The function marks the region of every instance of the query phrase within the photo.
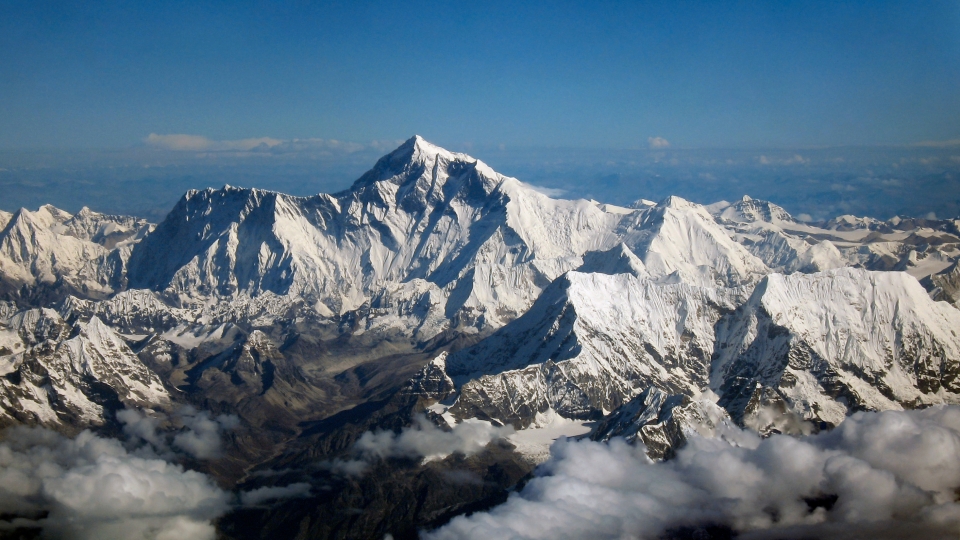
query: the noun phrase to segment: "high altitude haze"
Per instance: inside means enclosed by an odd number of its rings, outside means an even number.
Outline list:
[[[268,136],[283,139],[316,137],[352,140],[401,139],[418,132],[444,145],[480,144],[645,147],[652,136],[683,147],[885,144],[960,139],[960,6],[955,2],[581,2],[545,3],[485,2],[463,5],[424,1],[400,4],[309,2],[161,3],[5,2],[0,9],[0,148],[123,147],[138,143],[150,134],[188,133],[229,140]]]

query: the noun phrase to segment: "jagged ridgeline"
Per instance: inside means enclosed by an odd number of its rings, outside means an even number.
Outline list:
[[[574,424],[601,441],[617,435],[644,442],[655,457],[669,457],[691,432],[708,433],[719,421],[751,426],[764,432],[830,428],[855,411],[912,408],[960,401],[960,269],[960,220],[894,219],[886,221],[846,216],[819,223],[799,222],[775,204],[748,198],[704,206],[675,197],[621,207],[590,200],[557,200],[464,154],[451,153],[416,136],[380,160],[345,192],[304,197],[230,186],[186,193],[161,224],[85,210],[73,215],[50,206],[0,215],[0,425],[43,425],[70,434],[92,426],[117,432],[116,410],[170,411],[185,404],[241,418],[241,424],[217,465],[202,465],[229,487],[257,468],[292,467],[342,455],[370,427],[399,429],[423,411],[445,430],[473,418],[520,430],[492,461],[526,463],[500,479],[509,485],[545,456],[546,443],[533,444],[523,434]],[[401,519],[421,525],[439,517],[409,514]],[[302,516],[327,503],[315,502],[289,511]],[[469,500],[492,496],[478,487]]]

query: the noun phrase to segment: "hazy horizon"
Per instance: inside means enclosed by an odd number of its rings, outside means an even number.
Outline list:
[[[738,199],[745,195],[778,203],[799,218],[821,220],[848,213],[885,219],[895,216],[954,218],[960,215],[960,144],[805,148],[683,149],[662,140],[663,148],[649,148],[643,148],[561,148],[437,143],[452,151],[468,153],[506,175],[536,186],[554,198],[589,198],[622,206],[639,199],[659,200],[672,194],[703,204]],[[343,191],[403,140],[364,142],[315,139],[302,140],[252,139],[220,141],[193,135],[156,135],[136,147],[93,150],[0,150],[0,183],[5,195],[0,201],[0,210],[33,209],[49,203],[75,213],[83,205],[102,212],[137,215],[159,222],[187,189],[218,188],[225,184],[266,189],[302,196]]]

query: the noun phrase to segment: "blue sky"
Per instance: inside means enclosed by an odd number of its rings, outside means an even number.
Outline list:
[[[960,138],[960,1],[890,2],[403,2],[42,2],[0,2],[0,149],[37,148],[126,147],[140,143],[150,134],[200,134],[215,139],[314,137],[356,141],[404,139],[414,133],[453,148],[483,145],[645,148],[650,137],[664,137],[675,147],[700,148],[898,144]]]

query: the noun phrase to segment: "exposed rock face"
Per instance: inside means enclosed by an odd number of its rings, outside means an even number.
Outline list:
[[[401,390],[402,393],[439,401],[444,399],[456,392],[455,382],[446,374],[446,361],[447,353],[443,352],[428,364],[414,377],[409,380]]]
[[[729,415],[712,401],[702,398],[697,399],[684,395],[670,395],[652,386],[608,415],[597,426],[590,436],[591,440],[606,441],[614,437],[621,437],[630,442],[642,443],[646,448],[648,456],[654,459],[668,459],[686,443],[687,436],[693,433],[704,436],[714,436],[720,423],[731,421]]]
[[[934,274],[925,279],[930,282],[920,281],[924,286],[931,291],[931,295],[934,299],[947,301],[956,306],[960,307],[960,264],[954,262],[952,265],[940,273]]]

